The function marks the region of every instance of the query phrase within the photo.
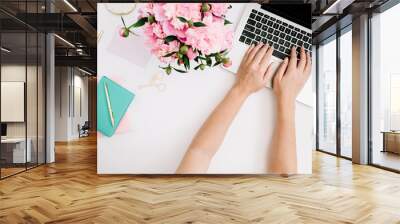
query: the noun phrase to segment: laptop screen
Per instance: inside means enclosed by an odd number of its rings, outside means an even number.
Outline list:
[[[311,4],[262,4],[262,9],[269,11],[284,18],[303,26],[307,28],[311,29],[312,23],[312,19]]]

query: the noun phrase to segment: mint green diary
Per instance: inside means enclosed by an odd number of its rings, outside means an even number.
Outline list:
[[[125,114],[129,106],[135,97],[134,93],[131,92],[110,79],[105,76],[103,76],[98,84],[97,89],[97,128],[100,132],[109,137],[113,135],[119,124],[122,118]],[[114,118],[114,128],[112,125],[107,102],[105,90],[105,84],[107,84],[109,95],[110,102]]]

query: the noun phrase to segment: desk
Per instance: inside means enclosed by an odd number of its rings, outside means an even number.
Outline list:
[[[98,134],[97,157],[99,174],[169,174],[174,173],[193,137],[204,121],[215,107],[219,103],[235,81],[235,76],[221,67],[217,67],[203,71],[192,71],[187,74],[173,73],[169,76],[164,74],[157,59],[148,55],[149,50],[143,46],[143,41],[139,28],[136,32],[138,36],[131,35],[125,39],[118,38],[118,30],[121,26],[121,17],[111,15],[105,8],[103,4],[98,4],[98,30],[104,34],[98,44],[98,81],[104,74],[136,94],[135,99],[129,108],[114,136],[110,138]],[[266,88],[249,97],[243,106],[232,124],[220,149],[212,160],[208,173],[229,174],[244,174],[265,173],[268,151],[275,124],[275,97],[271,89]],[[312,154],[312,148],[314,148],[313,119],[314,108],[297,102],[296,107],[296,121],[298,169],[300,173],[311,174]],[[232,4],[233,8],[228,15],[228,19],[236,23],[245,4]],[[166,84],[165,89],[155,87],[139,88],[147,84],[157,76],[158,82]],[[137,17],[136,12],[124,17],[127,24],[132,24]]]
[[[382,152],[390,152],[398,154],[400,154],[400,132],[388,131],[384,132],[380,132],[383,134],[383,148]]]
[[[5,139],[1,139],[2,149],[2,157],[6,159],[6,163],[24,163],[27,158],[27,162],[31,162],[31,146],[32,142],[30,138],[24,139],[26,138],[7,138]],[[27,141],[26,154],[25,153],[25,140],[28,140]],[[5,157],[10,157],[8,158]]]

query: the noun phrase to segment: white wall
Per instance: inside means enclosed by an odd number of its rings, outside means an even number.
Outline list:
[[[55,141],[67,141],[75,139],[79,137],[78,128],[78,124],[83,125],[84,122],[88,120],[88,78],[81,72],[75,68],[69,67],[56,67],[55,98]],[[80,113],[79,106],[81,104],[81,111]]]
[[[36,158],[38,158],[40,163],[44,163],[44,147],[45,143],[44,138],[45,133],[44,128],[45,123],[44,118],[44,94],[45,90],[43,89],[44,85],[43,79],[44,77],[41,66],[31,65],[25,66],[25,64],[12,63],[14,64],[5,64],[1,66],[1,82],[22,82],[26,83],[26,105],[19,109],[24,113],[26,112],[27,117],[26,121],[18,122],[6,122],[7,126],[7,137],[12,138],[23,138],[27,136],[31,143],[30,147],[32,151],[32,161],[36,162]],[[1,109],[3,113],[6,111],[12,113],[12,108],[3,107]],[[7,97],[2,94],[2,98]],[[40,155],[37,157],[37,151]]]

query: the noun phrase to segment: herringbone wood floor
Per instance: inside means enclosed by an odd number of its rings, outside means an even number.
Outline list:
[[[314,174],[309,176],[278,177],[270,176],[194,176],[187,177],[167,176],[97,176],[96,171],[96,138],[92,137],[67,144],[57,144],[56,163],[40,167],[7,179],[0,181],[0,223],[179,223],[388,223],[400,223],[400,175],[381,170],[373,167],[353,165],[348,161],[320,153],[314,153]]]

